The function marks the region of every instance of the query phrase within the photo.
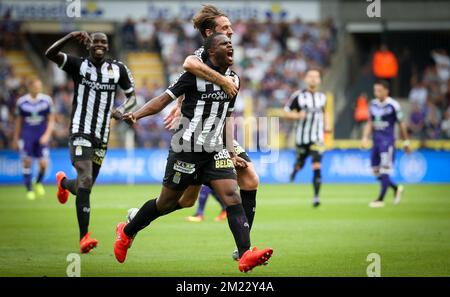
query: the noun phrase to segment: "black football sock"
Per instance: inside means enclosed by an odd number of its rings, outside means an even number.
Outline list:
[[[156,204],[156,199],[153,199],[146,202],[139,210],[136,214],[134,218],[125,226],[124,231],[125,234],[130,237],[134,237],[136,233],[149,225],[152,221],[162,215],[157,209]]]
[[[389,186],[389,176],[386,174],[382,174],[381,173],[380,178],[381,187],[379,196],[377,200],[379,201],[383,201],[384,198],[387,190]]]
[[[233,205],[226,208],[229,227],[234,237],[239,254],[239,259],[250,247],[250,234],[249,227],[242,204],[236,204],[238,205]]]
[[[80,234],[80,239],[85,236],[88,231],[89,220],[90,216],[90,195],[91,189],[79,188],[76,194],[76,208]]]
[[[313,179],[314,195],[315,197],[319,197],[319,193],[321,184],[321,170],[319,169],[314,169]]]
[[[69,190],[70,193],[74,195],[77,195],[76,183],[76,179],[72,179],[70,180],[66,178],[64,178],[61,182],[61,186],[65,189]]]
[[[46,170],[45,168],[41,168],[39,171],[36,181],[36,183],[41,183],[43,179],[43,178],[45,175]]]
[[[256,207],[256,194],[257,190],[249,190],[251,191],[243,190],[241,188],[240,192],[242,203],[249,226],[249,230],[251,230],[253,223],[255,215]]]

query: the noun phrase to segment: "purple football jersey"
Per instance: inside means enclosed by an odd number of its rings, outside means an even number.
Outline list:
[[[16,116],[20,116],[22,119],[22,126],[20,138],[24,140],[40,138],[44,133],[47,127],[49,114],[54,112],[54,109],[51,97],[44,94],[40,93],[33,99],[29,93],[19,98],[16,104]]]
[[[383,102],[377,99],[372,100],[370,106],[370,114],[373,126],[372,136],[374,143],[380,143],[395,142],[395,124],[403,119],[403,114],[400,108],[399,103],[390,97],[389,97]]]

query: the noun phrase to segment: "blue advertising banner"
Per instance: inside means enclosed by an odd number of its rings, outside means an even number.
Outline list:
[[[161,183],[164,173],[167,155],[167,150],[153,149],[137,149],[128,151],[123,149],[109,149],[105,159],[97,183]],[[417,150],[408,156],[399,150],[396,155],[395,168],[392,176],[396,182],[409,183],[450,183],[450,151],[424,150]],[[325,152],[322,164],[322,178],[324,182],[335,183],[375,183],[370,166],[370,151],[364,151],[356,149],[350,150],[332,150]],[[295,152],[291,150],[282,150],[265,153],[257,152],[249,154],[260,178],[260,183],[287,183],[295,160]],[[0,154],[0,184],[15,184],[22,183],[22,167],[18,152],[3,150]],[[71,165],[68,149],[55,149],[50,151],[50,160],[49,169],[45,178],[45,183],[55,183],[55,175],[57,171],[64,170],[70,178],[75,176],[75,171]],[[297,175],[297,182],[310,182],[312,178],[311,161],[308,160],[303,171]]]

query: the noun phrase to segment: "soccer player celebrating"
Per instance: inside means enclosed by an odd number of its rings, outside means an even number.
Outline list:
[[[28,89],[29,93],[19,98],[16,104],[16,112],[15,129],[13,139],[13,145],[14,149],[19,148],[23,164],[23,173],[25,186],[27,190],[26,198],[30,200],[34,200],[36,195],[41,196],[45,195],[45,190],[42,183],[48,164],[48,144],[54,125],[54,107],[51,97],[42,93],[42,82],[38,79],[33,79],[28,84]],[[39,158],[39,170],[34,187],[34,192],[32,189],[32,158]]]
[[[322,155],[325,149],[324,144],[324,133],[327,126],[325,113],[326,95],[318,91],[321,81],[321,72],[317,69],[312,68],[307,70],[304,80],[308,88],[304,90],[299,90],[293,93],[285,107],[285,112],[282,117],[293,120],[297,120],[297,128],[295,140],[297,152],[296,162],[290,177],[290,181],[294,181],[297,172],[303,168],[306,160],[310,154],[312,158],[313,176],[313,185],[314,191],[313,206],[316,207],[320,205],[319,193],[321,184],[321,163]],[[326,133],[330,131],[327,127]]]
[[[410,150],[406,127],[402,121],[403,115],[399,103],[389,96],[389,82],[381,80],[374,83],[374,92],[375,98],[371,101],[369,110],[370,112],[370,117],[363,133],[362,144],[363,148],[368,148],[369,144],[369,137],[372,132],[373,147],[371,153],[371,163],[374,174],[380,182],[381,188],[380,193],[377,199],[369,204],[370,207],[376,208],[384,206],[384,197],[389,187],[393,188],[395,195],[394,204],[399,204],[403,190],[403,186],[395,184],[390,178],[390,174],[392,173],[395,156],[395,123],[399,124],[401,138],[402,138],[405,151],[409,154]]]
[[[159,217],[173,211],[178,205],[179,200],[189,185],[205,183],[209,184],[221,199],[226,207],[228,222],[239,252],[239,270],[245,272],[268,261],[272,254],[272,248],[260,250],[254,248],[250,251],[250,237],[249,226],[237,188],[236,173],[232,159],[236,157],[232,143],[233,127],[229,122],[229,117],[234,108],[235,97],[229,97],[219,86],[195,76],[189,72],[185,72],[176,83],[168,88],[165,93],[151,100],[134,113],[124,114],[124,120],[133,123],[143,117],[158,113],[172,101],[184,94],[181,110],[183,115],[180,125],[172,139],[161,193],[158,198],[146,202],[140,209],[129,223],[118,223],[116,230],[116,241],[114,247],[116,259],[121,263],[125,261],[127,251],[137,233]],[[206,64],[223,75],[233,76],[238,86],[240,78],[228,68],[233,64],[233,48],[230,40],[226,35],[219,33],[214,33],[206,39],[204,47],[208,59]]]
[[[239,166],[236,165],[237,177],[242,203],[248,222],[250,230],[252,229],[256,208],[256,195],[259,182],[259,178],[252,163],[248,155],[238,142],[234,141],[234,148],[236,155],[236,159]],[[193,55],[187,57],[183,66],[185,70],[199,77],[212,82],[218,85],[231,97],[236,96],[238,91],[235,83],[231,77],[221,75],[219,72],[208,66],[206,62],[206,54],[203,47],[199,47]],[[203,38],[205,39],[215,33],[222,33],[231,39],[233,32],[231,22],[225,14],[212,5],[204,5],[193,18],[194,27],[199,30]],[[177,208],[192,207],[199,196],[201,188],[199,185],[192,185],[187,188],[179,202]],[[176,127],[181,115],[181,107],[182,97],[179,97],[177,106],[173,108],[166,119],[167,127],[171,129]],[[232,254],[233,260],[238,260],[238,252],[236,249]]]
[[[122,62],[106,58],[106,54],[109,49],[107,34],[97,32],[90,35],[85,32],[76,31],[70,33],[56,42],[46,51],[45,55],[71,76],[75,84],[75,88],[71,118],[69,144],[72,164],[78,173],[76,179],[69,180],[63,171],[57,172],[57,182],[58,186],[57,197],[60,203],[64,204],[68,200],[69,192],[76,196],[76,206],[80,235],[80,253],[87,253],[98,244],[97,240],[91,238],[88,229],[90,214],[90,195],[92,187],[98,175],[106,153],[110,129],[110,120],[112,115],[116,119],[121,119],[123,113],[133,108],[136,103],[133,79],[129,70]],[[73,56],[60,51],[66,43],[73,39],[77,40],[80,44],[86,47],[89,52],[89,57],[85,58]],[[124,92],[128,99],[113,112],[113,103],[118,85]]]

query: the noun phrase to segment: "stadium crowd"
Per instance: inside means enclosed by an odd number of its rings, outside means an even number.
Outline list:
[[[241,88],[236,108],[237,115],[242,115],[248,107],[254,116],[265,116],[268,107],[283,107],[291,93],[302,85],[302,78],[307,68],[314,67],[326,70],[336,45],[337,30],[331,19],[316,23],[306,23],[298,19],[290,23],[266,21],[266,22],[235,20],[233,26],[233,40],[235,59],[234,69],[241,75]],[[412,106],[408,119],[409,130],[413,138],[422,139],[450,138],[450,82],[449,77],[450,59],[446,51],[438,50],[431,53],[435,63],[427,67],[423,74],[412,76],[412,87],[409,96]],[[202,45],[201,37],[189,21],[180,20],[151,22],[145,19],[136,21],[129,19],[121,25],[119,33],[124,50],[137,51],[155,51],[160,53],[165,67],[167,84],[174,81],[181,71],[184,59]],[[18,77],[5,57],[5,51],[14,41],[8,32],[10,24],[3,22],[1,36],[9,36],[3,39],[0,45],[0,148],[9,147],[13,128],[13,113],[16,99],[26,91],[24,78]],[[53,97],[56,109],[56,126],[51,143],[52,147],[66,147],[68,139],[68,122],[73,93],[73,83],[63,72],[49,63],[48,75],[52,78],[52,86],[47,90]],[[136,142],[139,147],[168,147],[171,133],[164,128],[163,115],[158,115],[139,122],[136,128]],[[136,91],[139,105],[161,93],[165,87],[149,82],[144,82]],[[118,123],[113,130],[123,132],[128,129],[126,125]],[[124,143],[124,133],[115,133],[119,136],[116,144],[121,147]],[[288,133],[289,126],[282,124],[280,133]],[[116,104],[120,104],[123,94],[118,93]]]

